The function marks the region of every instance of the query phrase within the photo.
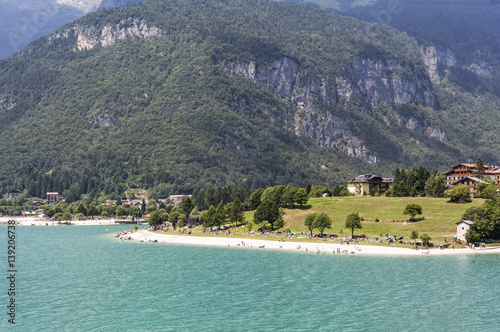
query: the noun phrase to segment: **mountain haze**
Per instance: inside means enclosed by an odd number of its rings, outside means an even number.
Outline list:
[[[0,0],[0,59],[6,58],[15,52],[23,48],[30,42],[40,37],[53,32],[65,24],[97,8],[100,4],[101,0],[11,0]]]
[[[242,185],[254,188],[275,184],[305,185],[308,181],[332,185],[369,170],[388,176],[396,166],[408,166],[423,163],[430,167],[446,168],[454,162],[473,159],[481,152],[486,160],[497,158],[498,97],[492,92],[474,92],[474,114],[467,110],[470,91],[453,82],[435,81],[430,72],[428,62],[417,40],[392,28],[301,5],[253,0],[162,1],[156,0],[122,8],[93,12],[32,43],[22,51],[0,63],[0,153],[4,161],[0,167],[0,189],[27,189],[33,196],[43,196],[46,191],[60,191],[71,200],[83,193],[121,193],[128,188],[153,188],[163,194],[216,185]],[[476,126],[483,124],[485,129],[479,133]]]

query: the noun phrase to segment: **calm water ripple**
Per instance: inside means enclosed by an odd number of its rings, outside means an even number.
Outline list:
[[[107,233],[104,227],[17,227],[17,246],[18,275],[17,280],[17,324],[13,326],[6,320],[7,285],[3,276],[0,285],[0,303],[3,308],[0,331],[332,331],[412,331],[419,330],[442,331],[498,330],[497,316],[499,311],[500,256],[492,255],[453,257],[372,257],[320,255],[235,248],[219,248],[123,242],[111,236],[124,226],[117,226]],[[0,227],[2,266],[6,266],[6,227]]]

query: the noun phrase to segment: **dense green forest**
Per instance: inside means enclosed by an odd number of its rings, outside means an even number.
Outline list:
[[[498,114],[492,114],[486,124],[483,117],[485,109],[497,102],[496,96],[487,94],[471,99],[465,89],[451,98],[444,83],[435,89],[439,99],[435,108],[413,103],[398,106],[384,104],[372,105],[361,96],[329,105],[315,103],[320,112],[343,120],[351,134],[360,138],[371,152],[379,156],[379,162],[370,164],[334,148],[320,147],[310,138],[295,134],[290,114],[298,104],[244,77],[227,75],[229,64],[254,61],[259,67],[284,57],[296,62],[305,81],[326,73],[332,77],[341,74],[352,80],[345,68],[355,59],[370,59],[405,64],[400,75],[410,82],[428,79],[416,39],[394,29],[306,6],[256,0],[150,1],[124,8],[104,10],[87,15],[59,30],[57,38],[41,38],[13,56],[0,62],[0,189],[2,193],[14,188],[28,191],[29,195],[44,198],[46,191],[59,191],[71,202],[86,193],[98,198],[101,193],[118,196],[130,188],[151,188],[162,194],[188,193],[210,187],[230,185],[254,189],[279,184],[288,184],[303,187],[309,182],[333,186],[368,171],[388,176],[394,168],[422,164],[443,169],[458,161],[474,160],[480,152],[488,163],[498,156],[491,152],[498,145],[483,146],[486,140],[496,139],[495,126],[498,122]],[[79,29],[87,28],[99,32],[109,25],[130,28],[138,20],[160,30],[162,35],[152,38],[127,38],[107,47],[98,45],[87,51],[76,50]],[[447,140],[436,140],[398,124],[398,120],[410,117],[447,132]],[[470,103],[474,112],[468,110]]]

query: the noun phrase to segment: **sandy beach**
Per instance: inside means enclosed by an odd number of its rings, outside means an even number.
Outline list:
[[[262,240],[254,239],[250,236],[245,238],[211,237],[184,236],[154,233],[143,230],[127,234],[132,240],[146,242],[157,241],[158,243],[190,245],[224,247],[263,250],[274,250],[299,251],[315,254],[331,254],[360,255],[394,256],[451,255],[488,254],[500,254],[500,247],[491,248],[459,249],[418,249],[418,250],[385,246],[375,246],[346,244],[342,245],[338,244],[318,241],[319,243],[287,241],[283,242]]]

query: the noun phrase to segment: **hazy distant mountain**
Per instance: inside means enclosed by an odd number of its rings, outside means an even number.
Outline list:
[[[29,42],[47,34],[52,33],[65,24],[97,8],[102,0],[0,0],[0,59],[7,57],[26,46]]]
[[[145,0],[102,0],[102,2],[99,7],[99,9],[103,9],[116,8],[122,7],[144,1]]]

